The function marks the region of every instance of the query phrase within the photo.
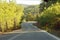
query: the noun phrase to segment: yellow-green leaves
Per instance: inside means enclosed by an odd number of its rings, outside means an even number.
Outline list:
[[[18,23],[21,22],[21,18],[23,15],[23,7],[20,5],[18,5],[14,3],[7,3],[3,2],[5,3],[0,3],[0,20],[1,24],[0,22],[1,26],[0,26],[2,30],[2,32],[9,30],[11,30],[15,28],[15,29],[19,27],[16,27],[20,24]],[[17,24],[16,25],[16,26],[13,25]]]
[[[40,14],[39,19],[37,19],[38,23],[39,21],[41,25],[44,26],[47,24],[50,25],[56,21],[57,21],[58,17],[60,20],[60,3],[56,3],[54,4],[53,4],[50,6]]]

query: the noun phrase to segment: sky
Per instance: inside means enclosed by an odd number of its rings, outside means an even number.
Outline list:
[[[22,4],[31,5],[36,5],[41,3],[41,0],[16,0],[17,5],[18,4]]]

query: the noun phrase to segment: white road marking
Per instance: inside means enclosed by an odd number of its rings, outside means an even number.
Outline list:
[[[43,30],[40,31],[40,30],[39,31],[37,30],[35,31],[32,30],[32,31],[28,31],[28,30],[27,31],[22,31],[22,32],[14,32],[14,33],[20,33],[12,37],[9,39],[8,40],[14,40],[16,38],[22,35],[23,33],[31,33],[31,32],[45,32],[48,35],[58,40],[60,40],[60,38],[59,38]],[[20,34],[21,33],[21,34]]]
[[[16,38],[24,33],[28,33],[35,32],[46,32],[44,31],[24,31],[26,32],[21,32],[22,34],[14,35],[16,36],[12,37],[9,39],[7,40],[14,40]]]
[[[47,34],[54,38],[58,40],[60,40],[60,38],[59,38],[54,35],[47,32],[46,31]]]
[[[17,35],[16,35],[13,37],[7,40],[12,40],[16,38],[21,35],[23,34],[19,34]]]

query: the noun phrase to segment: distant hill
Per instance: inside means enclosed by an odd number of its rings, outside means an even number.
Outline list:
[[[25,7],[24,10],[24,14],[32,13],[33,14],[39,13],[39,5],[22,5]]]

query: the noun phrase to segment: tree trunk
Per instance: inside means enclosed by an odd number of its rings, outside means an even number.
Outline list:
[[[8,24],[6,20],[6,31],[8,31]]]
[[[0,24],[0,31],[2,31],[1,25],[1,21]]]
[[[16,25],[17,27],[16,22],[16,18],[14,18],[14,25],[13,30],[14,30],[17,28]]]

